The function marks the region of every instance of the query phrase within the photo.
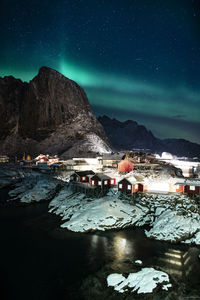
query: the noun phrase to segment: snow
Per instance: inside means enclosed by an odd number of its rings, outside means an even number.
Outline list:
[[[199,232],[195,233],[193,237],[184,241],[183,242],[187,244],[193,244],[200,245],[200,231],[197,231]]]
[[[105,142],[97,135],[93,133],[89,133],[86,135],[86,139],[85,143],[87,144],[89,150],[93,152],[106,153],[111,153],[111,150]]]
[[[139,294],[152,293],[155,288],[156,288],[158,284],[163,284],[162,288],[166,290],[170,287],[171,287],[171,284],[169,284],[169,277],[167,273],[160,271],[157,270],[153,268],[143,268],[138,272],[134,273],[130,273],[127,278],[125,277],[121,274],[113,273],[115,274],[110,274],[107,278],[107,285],[115,288],[113,289],[119,292],[119,293],[123,293],[129,289],[133,292],[137,292],[137,294]]]
[[[152,194],[139,194],[135,200],[130,196],[126,195],[121,195],[116,188],[111,188],[105,197],[99,198],[89,198],[84,194],[73,191],[71,184],[56,179],[49,176],[33,173],[15,185],[15,187],[9,194],[12,200],[18,199],[24,203],[38,202],[44,200],[51,200],[48,211],[61,217],[61,227],[76,232],[102,231],[112,229],[119,229],[134,226],[140,226],[147,225],[151,226],[151,230],[145,232],[147,237],[175,243],[179,242],[200,245],[200,213],[199,206],[195,199],[192,199],[184,195],[170,194],[172,195]],[[62,182],[62,186],[59,194],[57,191],[57,186]],[[69,174],[65,174],[66,180],[68,180]]]
[[[58,181],[54,179],[46,178],[45,176],[31,175],[23,181],[21,183],[17,184],[16,185],[15,189],[9,192],[9,197],[15,197],[11,200],[15,200],[18,199],[23,203],[39,202],[43,200],[50,200],[54,195],[56,191],[56,189],[59,183]]]
[[[178,215],[177,211],[168,210],[164,212],[163,212],[154,223],[152,229],[149,231],[145,231],[145,232],[148,238],[149,237],[154,238],[158,240],[163,240],[173,242],[178,242],[186,239],[191,237],[193,235],[198,231],[200,231],[200,219],[199,215],[195,215],[194,213],[193,218],[185,216],[186,215]]]
[[[141,265],[142,263],[142,261],[141,260],[137,260],[136,259],[135,264]]]
[[[66,188],[60,192],[49,205],[50,210],[49,211],[61,216],[63,221],[68,220],[61,225],[62,228],[66,228],[71,231],[78,232],[85,232],[98,230],[101,231],[114,228],[124,228],[133,225],[137,222],[143,219],[144,216],[148,213],[148,209],[144,208],[143,210],[136,206],[129,204],[128,201],[123,201],[118,198],[118,193],[105,196],[105,197],[97,199],[95,198],[87,198],[84,194],[78,193],[74,193],[68,188]]]

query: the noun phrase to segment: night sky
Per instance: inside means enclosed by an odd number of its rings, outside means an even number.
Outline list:
[[[37,73],[39,68],[44,65],[53,68],[79,83],[85,90],[96,115],[106,115],[122,120],[132,119],[148,127],[157,136],[163,138],[168,137],[185,138],[200,143],[200,15],[200,0],[120,0],[92,1],[70,0],[42,0],[38,1],[16,0],[0,0],[0,35],[1,39],[0,56],[0,76],[12,75],[25,81],[31,80]]]

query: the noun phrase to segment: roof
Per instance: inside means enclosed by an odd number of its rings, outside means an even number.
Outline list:
[[[119,161],[122,160],[123,154],[116,153],[112,154],[108,153],[106,153],[102,155],[102,159],[105,160],[115,160]]]
[[[67,165],[75,165],[75,162],[71,159],[70,161],[70,159],[66,161]]]
[[[79,176],[86,176],[90,175],[94,176],[95,174],[92,170],[89,170],[85,171],[75,171],[74,174],[77,174]]]
[[[94,176],[96,175],[99,179],[103,180],[107,180],[111,178],[110,177],[102,173],[96,173]]]
[[[195,180],[194,178],[190,179],[185,179],[184,181],[180,182],[176,182],[175,185],[180,185],[184,186],[188,185],[193,186],[200,186],[200,180],[199,179]]]
[[[121,179],[118,183],[120,183],[123,179],[124,181],[124,179],[128,181],[131,185],[137,183],[137,182],[135,178],[136,177],[128,177],[130,178],[125,177]]]

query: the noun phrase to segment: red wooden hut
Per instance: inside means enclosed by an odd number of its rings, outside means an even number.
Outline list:
[[[124,178],[120,181],[118,183],[118,191],[125,193],[131,194],[129,193],[143,192],[144,188],[143,184],[136,181],[137,180],[133,177],[134,178]]]
[[[126,159],[122,160],[118,165],[118,172],[123,173],[128,173],[132,171],[134,166],[133,163]]]
[[[89,182],[91,176],[94,176],[95,173],[93,171],[89,170],[87,171],[78,171],[73,173],[70,177],[70,181],[73,182],[81,182],[85,183]]]
[[[200,193],[200,180],[188,179],[187,179],[183,182],[177,182],[176,185],[177,189],[176,187],[176,192],[186,193],[190,195],[199,195]]]
[[[110,187],[110,180],[111,178],[109,176],[105,175],[102,173],[98,173],[96,174],[92,177],[91,178],[91,185],[94,187],[103,188],[101,189],[108,188]]]

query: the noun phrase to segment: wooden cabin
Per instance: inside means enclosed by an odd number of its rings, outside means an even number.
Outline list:
[[[111,178],[109,176],[105,175],[102,173],[99,173],[95,174],[95,175],[91,177],[91,181],[90,182],[93,187],[105,189],[103,188],[109,188],[110,186]],[[113,183],[114,185],[114,182]]]
[[[70,181],[73,182],[79,182],[86,183],[90,182],[90,178],[96,174],[93,171],[89,170],[87,171],[79,171],[79,172],[77,171],[73,173],[70,177]]]
[[[193,180],[187,179],[183,182],[178,182],[174,185],[176,185],[176,192],[185,193],[191,195],[199,195],[200,193],[200,180]]]
[[[142,192],[144,191],[144,187],[143,184],[140,183],[135,180],[135,178],[124,178],[118,182],[118,191],[129,194],[138,192]]]

